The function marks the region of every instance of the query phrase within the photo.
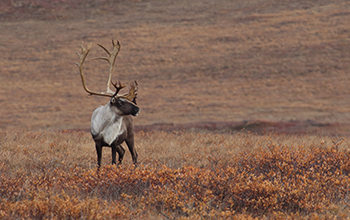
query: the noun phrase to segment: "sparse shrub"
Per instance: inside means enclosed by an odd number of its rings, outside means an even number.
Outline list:
[[[121,167],[111,166],[103,166],[98,173],[93,165],[95,153],[88,133],[80,132],[26,132],[22,137],[13,131],[2,131],[2,147],[0,153],[0,218],[53,219],[80,219],[133,218],[146,219],[150,218],[161,219],[205,219],[228,218],[232,219],[275,218],[299,219],[342,218],[349,214],[348,190],[350,165],[349,159],[350,153],[344,146],[348,146],[346,140],[332,142],[331,138],[304,136],[290,136],[274,134],[256,135],[248,133],[240,133],[233,135],[192,133],[138,132],[137,136],[140,150],[144,151],[140,166],[134,167],[130,159]]]

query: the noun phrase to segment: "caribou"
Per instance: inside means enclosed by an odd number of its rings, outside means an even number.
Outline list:
[[[109,75],[107,83],[107,88],[106,92],[95,92],[88,89],[83,72],[83,64],[93,44],[89,44],[85,48],[82,42],[81,49],[81,53],[77,53],[79,57],[79,62],[75,63],[78,66],[84,90],[90,95],[110,97],[110,101],[106,105],[102,105],[95,109],[91,118],[91,126],[90,131],[95,144],[97,155],[97,161],[98,167],[101,167],[102,149],[105,146],[110,147],[112,151],[112,164],[116,164],[116,152],[119,156],[118,160],[118,164],[121,164],[124,156],[125,150],[121,145],[124,141],[128,147],[132,157],[133,162],[136,166],[138,156],[134,144],[134,140],[133,121],[132,116],[137,116],[140,112],[140,108],[137,106],[136,101],[138,86],[137,82],[135,81],[130,84],[129,93],[121,95],[117,93],[126,86],[120,83],[120,81],[115,83],[111,82],[115,61],[120,49],[120,44],[118,40],[116,44],[112,39],[113,50],[111,51],[107,50],[104,46],[98,44],[108,55],[108,57],[99,57],[94,59],[106,60],[109,64]],[[115,93],[110,88],[110,83],[115,87]]]

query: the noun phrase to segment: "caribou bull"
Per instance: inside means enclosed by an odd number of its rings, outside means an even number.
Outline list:
[[[100,106],[93,112],[91,120],[91,134],[95,142],[97,157],[98,167],[101,167],[102,147],[106,146],[111,147],[112,153],[112,164],[116,164],[116,151],[119,155],[118,164],[122,162],[125,151],[121,144],[125,141],[130,151],[134,165],[137,165],[137,153],[134,144],[134,137],[132,116],[136,116],[139,114],[140,110],[136,104],[136,100],[138,85],[136,81],[132,83],[128,94],[118,95],[119,91],[125,87],[120,82],[112,84],[116,90],[114,93],[110,88],[112,74],[115,61],[120,49],[120,45],[119,42],[115,43],[112,39],[113,49],[110,53],[104,46],[98,44],[108,55],[108,57],[99,57],[94,59],[99,59],[106,60],[110,66],[109,77],[107,83],[107,92],[94,92],[87,88],[83,71],[83,64],[92,46],[89,44],[86,48],[82,43],[81,48],[81,53],[77,53],[80,59],[78,63],[76,63],[79,69],[84,90],[90,95],[93,95],[110,97],[110,101],[104,106]]]

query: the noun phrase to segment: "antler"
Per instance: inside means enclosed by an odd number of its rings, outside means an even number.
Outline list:
[[[121,95],[118,95],[118,97],[121,97],[133,102],[136,104],[137,93],[136,93],[138,89],[138,83],[135,81],[130,84],[130,86],[129,93]],[[119,82],[113,83],[112,84],[116,89],[114,96],[116,96],[121,89],[125,87],[125,85],[121,85],[120,80]]]
[[[124,88],[125,86],[126,85],[121,85],[120,81],[119,81],[115,83],[112,82],[112,84],[116,89],[116,91],[113,96],[116,96],[120,90]]]
[[[117,96],[118,93],[119,91],[125,87],[125,85],[121,85],[121,83],[120,82],[112,83],[116,90],[116,92],[113,92],[110,88],[112,74],[115,61],[120,49],[120,44],[118,40],[116,45],[113,39],[112,42],[113,46],[113,50],[110,52],[103,46],[99,44],[97,45],[101,47],[101,48],[105,50],[109,57],[99,57],[94,59],[100,59],[105,60],[110,64],[109,79],[108,77],[107,87],[107,91],[105,92],[95,92],[88,89],[85,82],[85,78],[83,72],[83,64],[92,46],[91,44],[87,45],[85,48],[82,42],[81,49],[81,54],[77,53],[79,57],[80,58],[79,63],[75,63],[79,68],[80,73],[84,90],[91,95],[96,95],[112,97]],[[129,93],[122,95],[118,95],[120,97],[122,97],[131,101],[135,103],[136,105],[136,99],[138,87],[138,85],[136,81],[135,81],[130,85],[131,87]]]
[[[81,54],[77,53],[79,57],[79,63],[75,63],[79,68],[80,73],[84,90],[91,95],[97,95],[104,96],[113,97],[113,93],[114,94],[110,89],[105,92],[94,92],[87,88],[84,75],[83,72],[83,64],[92,46],[90,43],[87,47],[84,47],[83,43],[82,42],[81,49]]]
[[[96,44],[99,46],[110,56],[108,57],[99,57],[94,59],[100,59],[105,60],[109,63],[110,67],[109,76],[107,83],[107,92],[112,93],[113,93],[110,88],[111,80],[112,75],[115,62],[117,56],[120,50],[120,44],[118,40],[116,44],[115,43],[113,39],[112,40],[113,49],[111,52],[106,49],[105,47],[100,44]]]
[[[135,80],[134,82],[130,84],[131,87],[128,94],[125,96],[124,97],[129,100],[135,103],[136,104],[137,93],[136,93],[138,89],[138,84]]]

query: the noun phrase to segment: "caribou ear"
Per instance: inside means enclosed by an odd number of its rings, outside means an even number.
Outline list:
[[[114,104],[116,100],[115,97],[112,97],[110,101],[111,104]]]

